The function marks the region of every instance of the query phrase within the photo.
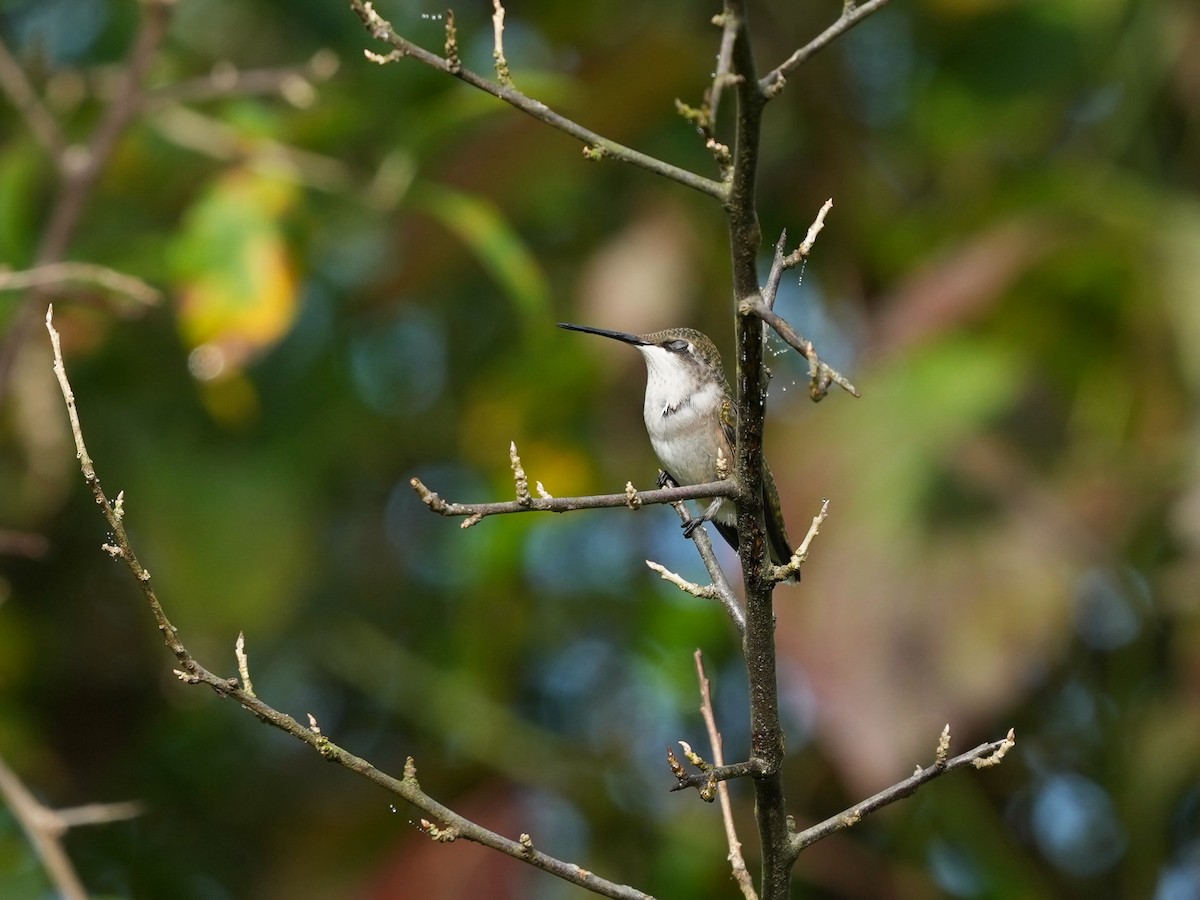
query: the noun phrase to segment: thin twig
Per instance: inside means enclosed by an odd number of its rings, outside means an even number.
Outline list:
[[[110,803],[95,803],[55,810],[54,813],[64,830],[76,827],[105,824],[137,818],[143,814],[145,809],[144,804],[134,801]]]
[[[500,0],[493,0],[494,13],[493,18],[494,47],[493,54],[498,81],[502,86],[511,87],[512,83],[511,75],[503,48],[503,38],[505,11]]]
[[[86,900],[88,894],[61,842],[62,838],[71,827],[109,823],[139,816],[143,810],[141,804],[131,802],[90,804],[58,810],[43,805],[24,784],[12,769],[0,757],[0,795],[30,841],[57,893],[66,900]]]
[[[392,46],[395,52],[384,57],[369,54],[368,58],[388,62],[407,57],[444,72],[496,97],[538,120],[571,136],[585,144],[585,155],[594,159],[610,157],[626,162],[723,201],[727,191],[725,185],[627,147],[590,130],[552,110],[542,102],[531,98],[509,85],[497,84],[460,65],[454,67],[451,62],[415,44],[398,34],[390,23],[379,15],[368,0],[351,0],[351,5],[373,37]]]
[[[66,404],[82,473],[112,532],[114,556],[121,559],[134,576],[155,619],[165,643],[178,662],[177,677],[186,684],[205,684],[220,696],[231,699],[263,721],[310,745],[324,758],[338,764],[412,804],[431,819],[444,824],[423,829],[434,838],[448,834],[485,845],[602,896],[626,900],[650,900],[649,894],[603,879],[581,867],[547,855],[522,842],[511,840],[464,818],[421,791],[411,756],[406,762],[403,778],[395,778],[334,743],[315,726],[315,718],[307,726],[270,706],[240,684],[238,678],[223,678],[210,672],[191,655],[168,618],[152,586],[151,577],[134,552],[123,523],[123,516],[105,495],[85,445],[72,389],[66,375],[58,331],[53,327],[52,308],[47,312],[46,324],[54,354],[54,369]]]
[[[833,198],[828,198],[821,207],[814,221],[810,226],[804,240],[794,253],[790,255],[784,262],[785,268],[792,268],[809,255],[817,237],[824,226],[826,216],[833,206]]]
[[[799,335],[786,320],[767,307],[761,295],[756,295],[742,301],[738,309],[745,314],[756,316],[772,328],[787,343],[799,352],[809,362],[810,378],[809,396],[816,402],[826,397],[830,385],[836,384],[855,397],[862,396],[857,388],[839,372],[821,360],[817,354],[812,342]]]
[[[302,107],[309,105],[315,97],[314,84],[326,81],[335,75],[341,63],[337,56],[331,49],[319,50],[304,64],[279,68],[243,69],[228,63],[218,64],[206,75],[177,82],[154,90],[146,97],[145,108],[151,111],[170,104],[204,102],[231,97],[242,97],[258,95],[277,95],[295,106]]]
[[[926,783],[952,770],[966,766],[982,768],[998,764],[1015,744],[1015,733],[1011,728],[1005,738],[980,745],[969,751],[951,759],[945,759],[949,736],[947,727],[940,737],[934,764],[925,768],[920,768],[911,776],[834,816],[794,835],[790,844],[793,857],[812,844],[836,832],[855,825],[868,815],[914,793]]]
[[[722,34],[717,57],[717,62],[709,94],[708,107],[708,136],[713,138],[717,126],[721,98],[725,87],[736,83],[737,77],[732,71],[732,55],[739,24],[732,16],[720,15],[713,20],[719,23],[722,29]]]
[[[43,807],[2,759],[0,759],[0,793],[38,855],[46,872],[57,891],[64,900],[87,900],[88,894],[59,839],[61,833],[52,827],[48,827],[50,811]]]
[[[782,583],[793,577],[800,569],[802,565],[807,559],[811,543],[819,533],[822,525],[828,516],[829,500],[823,498],[821,507],[817,515],[813,519],[804,539],[795,550],[791,559],[783,565],[772,567],[771,578]]]
[[[255,696],[254,690],[249,670],[248,656],[245,649],[245,639],[244,632],[239,631],[235,644],[235,655],[240,681],[244,691],[251,696]]]
[[[684,592],[701,599],[718,599],[717,590],[711,585],[701,585],[688,581],[678,574],[668,569],[664,566],[652,560],[646,560],[646,565],[653,571],[657,572],[662,579],[672,584]]]
[[[761,79],[758,86],[763,95],[769,99],[778,95],[785,87],[787,77],[818,52],[823,49],[847,31],[886,5],[891,0],[871,0],[859,6],[849,2],[844,4],[842,14],[836,22],[803,47],[794,52],[791,56]]]
[[[24,290],[31,288],[45,288],[78,282],[95,285],[128,298],[143,306],[157,305],[162,296],[161,292],[141,279],[101,265],[81,262],[58,262],[18,271],[0,271],[0,291]]]
[[[758,900],[751,876],[746,866],[733,818],[732,808],[727,784],[723,781],[716,784],[717,798],[720,805],[729,849],[729,859],[734,877],[747,900]],[[701,649],[694,651],[694,658],[701,697],[700,710],[708,732],[714,764],[719,767],[724,765],[722,737],[716,723],[712,701],[709,681],[704,668]]]
[[[804,261],[810,254],[819,233],[824,227],[826,217],[833,205],[832,197],[824,202],[809,229],[803,242],[790,255],[785,252],[787,230],[782,230],[774,249],[772,264],[767,281],[762,290],[764,303],[770,310],[774,308],[779,285],[784,271],[792,268]]]
[[[691,538],[712,581],[707,589],[703,589],[703,596],[711,596],[719,601],[737,630],[740,638],[745,636],[745,614],[739,600],[717,558],[709,535],[705,527],[698,527],[692,531]],[[673,507],[683,523],[688,523],[692,518],[683,500],[673,503]],[[660,472],[659,483],[668,488],[678,488],[665,472]],[[665,570],[647,561],[649,566],[659,572],[665,580],[671,581]],[[689,590],[678,583],[674,582],[684,590]]]

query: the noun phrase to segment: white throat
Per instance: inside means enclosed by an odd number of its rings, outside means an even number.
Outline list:
[[[645,360],[647,369],[647,383],[644,411],[647,426],[653,433],[661,420],[682,413],[687,419],[708,414],[720,404],[722,391],[720,385],[711,379],[702,379],[696,366],[680,359],[677,354],[655,345],[638,346]]]

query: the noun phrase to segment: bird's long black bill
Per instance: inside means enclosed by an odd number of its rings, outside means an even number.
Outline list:
[[[558,327],[584,333],[595,334],[639,346],[648,344],[640,336],[633,334],[606,329],[567,323],[558,323]]]

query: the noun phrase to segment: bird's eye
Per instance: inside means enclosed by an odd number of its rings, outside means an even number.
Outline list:
[[[664,344],[665,349],[667,349],[671,351],[680,352],[688,349],[689,345],[687,341],[680,339],[674,339]]]

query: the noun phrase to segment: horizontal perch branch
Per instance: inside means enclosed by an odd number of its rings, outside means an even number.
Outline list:
[[[736,484],[733,480],[720,481],[688,486],[637,491],[630,486],[625,493],[574,497],[525,496],[517,500],[485,503],[461,503],[446,501],[415,477],[409,482],[422,500],[431,510],[444,516],[460,516],[467,517],[462,527],[470,527],[486,516],[536,511],[560,513],[585,509],[613,508],[624,506],[634,509],[650,504],[667,504],[688,500],[717,497],[736,498],[738,492]]]

